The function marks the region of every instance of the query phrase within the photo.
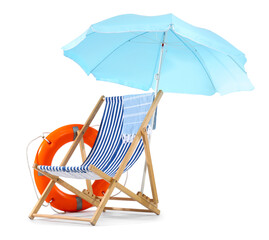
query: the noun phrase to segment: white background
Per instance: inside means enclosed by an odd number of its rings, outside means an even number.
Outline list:
[[[1,238],[25,237],[25,239],[46,239],[53,238],[72,239],[76,238],[123,239],[152,238],[156,237],[178,239],[269,239],[269,196],[268,192],[269,126],[268,104],[269,100],[268,65],[269,46],[268,27],[268,7],[265,0],[248,1],[242,0],[211,1],[207,0],[200,1],[188,0],[182,1],[160,0],[112,1],[59,1],[55,0],[39,1],[1,1],[0,6],[1,36],[0,40],[1,122],[1,206]],[[51,131],[63,125],[74,123],[84,123],[100,95],[118,95],[138,92],[137,90],[108,83],[96,82],[92,76],[88,77],[74,62],[63,56],[61,47],[80,35],[92,24],[113,16],[128,13],[145,15],[157,15],[171,13],[193,25],[209,29],[223,37],[246,54],[248,60],[246,67],[248,75],[255,87],[255,91],[235,93],[224,96],[215,95],[211,97],[176,94],[165,94],[160,104],[158,114],[158,130],[153,134],[152,147],[152,154],[159,196],[161,215],[107,212],[101,216],[96,228],[84,223],[76,223],[42,220],[29,220],[28,215],[36,201],[27,166],[25,153],[28,142],[45,131]],[[127,186],[135,191],[139,190],[143,163],[142,159],[130,172]],[[29,153],[31,164],[40,141],[31,146]],[[43,208],[41,212],[53,212],[49,209]],[[98,114],[94,124],[101,118]],[[91,209],[85,214],[93,214]],[[147,182],[147,194],[149,189]]]

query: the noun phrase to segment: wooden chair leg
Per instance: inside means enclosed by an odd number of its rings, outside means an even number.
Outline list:
[[[113,179],[110,185],[101,201],[90,222],[91,222],[92,225],[96,225],[97,222],[102,212],[103,212],[106,205],[112,193],[116,186],[117,182],[117,181]]]
[[[147,134],[146,128],[144,128],[142,132],[142,138],[143,140],[145,153],[149,176],[151,189],[154,203],[157,204],[159,203],[158,198],[156,185],[153,168],[151,156],[150,150],[148,137]]]
[[[55,185],[55,181],[53,180],[51,180],[47,186],[43,193],[34,207],[29,216],[30,219],[34,219],[34,214],[36,214],[38,212],[42,205],[45,200],[53,187]]]

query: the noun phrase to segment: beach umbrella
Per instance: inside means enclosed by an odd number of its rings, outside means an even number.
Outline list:
[[[222,95],[233,92],[253,90],[253,86],[247,76],[244,66],[246,62],[246,58],[244,54],[228,42],[216,34],[208,30],[196,27],[183,21],[171,14],[156,16],[145,16],[130,14],[113,17],[92,25],[81,35],[70,43],[63,47],[64,55],[75,61],[88,75],[92,74],[98,80],[111,82],[147,91],[151,89],[155,90],[155,94],[159,88],[165,92],[207,95],[212,95],[217,92]],[[145,175],[143,174],[142,189],[143,192]]]

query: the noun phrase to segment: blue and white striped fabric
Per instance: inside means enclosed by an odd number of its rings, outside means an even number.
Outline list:
[[[123,119],[123,128],[122,133],[123,141],[126,142],[132,142],[137,132],[147,113],[153,101],[154,93],[151,93],[147,94],[132,95],[124,96],[123,99],[123,104],[124,108]],[[151,130],[148,124],[148,132],[149,134]]]
[[[131,142],[124,142],[122,138],[123,122],[124,109],[123,102],[124,97],[120,96],[121,97],[110,97],[106,98],[106,103],[104,112],[97,138],[93,147],[87,158],[81,166],[74,167],[64,166],[46,166],[42,165],[38,166],[39,169],[58,176],[71,178],[86,179],[101,179],[100,177],[89,170],[89,165],[94,165],[108,175],[112,177],[115,175],[121,163],[131,144]],[[144,150],[143,142],[141,138],[138,145],[128,163],[124,171],[129,170],[138,159]]]

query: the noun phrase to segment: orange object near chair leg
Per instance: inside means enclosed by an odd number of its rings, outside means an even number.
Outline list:
[[[84,125],[76,124],[71,125],[63,126],[50,133],[46,138],[41,144],[36,154],[35,163],[39,165],[51,165],[53,158],[58,150],[66,143],[71,142],[75,139],[77,135],[77,131],[81,129]],[[47,197],[45,202],[51,202],[51,206],[55,208],[63,211],[74,212],[84,210],[88,208],[92,207],[92,204],[82,199],[76,195],[72,194],[68,194],[62,191],[61,191],[55,184],[50,193]],[[45,189],[50,181],[49,178],[34,170],[34,176],[36,185],[41,195]],[[92,184],[93,194],[97,196],[102,196],[107,189],[110,184],[104,180],[97,180]],[[86,144],[92,148],[98,133],[96,129],[89,127],[83,136],[83,140]]]

